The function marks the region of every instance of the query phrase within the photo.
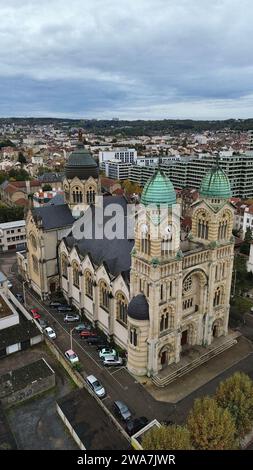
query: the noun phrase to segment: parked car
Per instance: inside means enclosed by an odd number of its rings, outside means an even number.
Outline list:
[[[89,337],[88,337],[86,341],[87,341],[87,344],[92,345],[101,344],[101,343],[103,340],[103,338],[99,336],[91,336]]]
[[[100,343],[98,343],[97,348],[98,351],[100,351],[104,348],[109,348],[110,346],[110,344],[104,341],[104,338],[103,341]]]
[[[44,331],[46,335],[47,336],[51,339],[56,339],[56,334],[54,330],[50,327],[46,327]]]
[[[71,313],[73,314],[66,314],[64,317],[64,322],[73,322],[80,321],[80,316],[77,314]]]
[[[62,307],[63,306],[62,303],[55,301],[53,301],[49,303],[49,307],[54,308]]]
[[[118,366],[122,366],[123,364],[123,359],[121,357],[115,356],[108,356],[103,359],[103,365],[107,367],[109,366],[113,366],[117,367]]]
[[[30,312],[32,315],[34,319],[38,319],[42,317],[41,316],[39,313],[37,308],[32,308],[30,311]]]
[[[127,420],[126,425],[126,430],[127,432],[130,436],[136,433],[143,428],[143,427],[147,425],[149,421],[148,420],[146,417],[139,417],[141,418],[129,419]]]
[[[120,418],[121,419],[126,422],[128,420],[132,417],[131,413],[127,406],[124,402],[120,401],[115,401],[114,404],[114,408],[115,412]]]
[[[41,327],[42,329],[43,327],[43,329],[47,327],[47,323],[44,319],[40,318],[38,318],[37,321]]]
[[[74,351],[70,349],[65,352],[65,356],[70,362],[70,363],[74,364],[80,361],[79,360],[79,359],[77,355]]]
[[[92,327],[88,324],[84,323],[81,323],[75,327],[75,331],[79,333],[85,330],[88,331],[90,331]]]
[[[16,296],[17,300],[21,303],[24,303],[24,299],[22,294],[21,293],[17,293]]]
[[[7,285],[8,289],[10,289],[14,286],[13,285],[10,280],[9,282],[8,280]]]
[[[79,333],[80,338],[85,339],[92,337],[98,337],[98,334],[95,332],[93,332],[89,330],[84,330]]]
[[[100,350],[99,355],[100,358],[103,359],[108,356],[117,356],[117,352],[113,349],[108,347],[106,348],[104,348]]]
[[[62,305],[62,306],[57,307],[57,311],[60,312],[72,312],[73,310],[71,306],[66,305]]]
[[[105,397],[106,393],[104,388],[96,378],[96,377],[92,375],[88,375],[90,376],[87,376],[86,380],[88,384],[99,398],[101,398]]]

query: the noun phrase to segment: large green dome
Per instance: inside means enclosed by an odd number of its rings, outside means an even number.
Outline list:
[[[151,178],[145,185],[142,194],[141,199],[141,203],[145,205],[153,204],[160,205],[166,205],[171,206],[176,203],[176,194],[173,186],[171,182],[167,176],[159,169],[158,169]]]
[[[204,177],[201,184],[200,189],[200,196],[205,198],[209,198],[228,199],[232,197],[232,194],[229,180],[227,176],[223,170],[218,166],[213,167]]]

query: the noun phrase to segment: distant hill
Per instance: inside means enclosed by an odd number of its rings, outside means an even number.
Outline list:
[[[120,134],[124,136],[153,135],[160,133],[173,133],[186,132],[217,131],[222,131],[226,129],[234,131],[245,131],[253,129],[253,118],[247,119],[210,120],[174,120],[170,119],[156,120],[136,120],[132,121],[126,120],[108,120],[86,119],[82,120],[78,119],[38,118],[0,118],[0,123],[6,123],[27,124],[34,125],[32,124],[46,125],[53,124],[55,127],[64,128],[82,127],[85,131],[110,135],[115,135]]]

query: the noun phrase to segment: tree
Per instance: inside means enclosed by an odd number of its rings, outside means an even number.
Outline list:
[[[17,206],[13,207],[1,206],[0,215],[0,223],[11,222],[11,221],[22,220],[24,219],[24,208],[22,207]]]
[[[216,391],[215,397],[219,406],[229,411],[233,417],[235,422],[237,435],[241,438],[252,429],[253,423],[253,382],[247,375],[241,372],[237,372],[219,385],[218,389]]]
[[[26,158],[21,151],[20,153],[19,151],[18,158],[18,162],[21,163],[22,166],[27,163]]]
[[[189,414],[187,422],[187,427],[190,433],[192,445],[196,450],[227,450],[236,448],[235,433],[236,430],[234,421],[229,411],[219,407],[216,401],[208,396],[200,399],[195,400],[193,408]]]
[[[43,191],[52,191],[52,186],[49,184],[45,184],[42,188]]]
[[[17,181],[20,181],[29,180],[29,174],[23,169],[17,170],[12,168],[9,172],[9,178],[13,178]]]
[[[190,450],[192,447],[190,441],[190,434],[188,430],[184,427],[175,425],[169,426],[164,425],[159,428],[156,427],[147,432],[144,436],[142,441],[142,445],[143,449],[148,450]]]

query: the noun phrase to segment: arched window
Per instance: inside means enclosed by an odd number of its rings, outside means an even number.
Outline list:
[[[192,277],[190,276],[188,277],[187,277],[183,284],[183,288],[184,292],[187,292],[191,290],[192,286]]]
[[[131,328],[130,329],[130,344],[134,345],[132,346],[137,346],[138,342],[138,338],[137,329],[133,327]]]
[[[94,204],[95,202],[95,190],[91,187],[89,187],[89,188],[86,195],[87,197],[87,204]]]
[[[120,293],[119,292],[116,296],[116,316],[118,320],[122,322],[126,325],[127,323],[127,300],[124,294]]]
[[[79,187],[75,187],[72,194],[73,194],[73,202],[79,204],[77,203],[82,203],[83,201],[83,197],[81,189]]]
[[[67,278],[68,276],[68,269],[67,271],[68,265],[68,259],[66,255],[66,254],[63,253],[61,259],[61,272],[62,276],[63,276]]]
[[[209,223],[206,219],[205,213],[203,213],[199,216],[198,221],[198,229],[197,234],[198,238],[204,239],[208,239],[209,227]]]
[[[221,287],[218,287],[215,292],[214,295],[213,302],[213,306],[215,307],[221,305],[223,302],[223,291]]]
[[[92,299],[93,299],[93,286],[92,273],[90,271],[86,271],[85,276],[85,291],[86,295]]]
[[[107,285],[104,281],[101,281],[100,284],[100,306],[106,310],[109,311],[109,289]]]
[[[160,330],[161,332],[166,330],[174,328],[174,317],[173,313],[165,309],[162,314],[160,320]]]
[[[73,282],[73,285],[78,288],[79,288],[79,267],[77,262],[75,260],[72,265]]]
[[[142,234],[141,243],[141,251],[146,254],[150,255],[150,234],[144,233]]]
[[[37,248],[37,242],[34,234],[30,234],[30,238],[31,244],[35,251]]]
[[[171,254],[172,253],[171,246],[171,235],[167,235],[169,236],[164,237],[161,242],[161,255],[163,256],[167,256]]]
[[[38,260],[36,256],[32,255],[32,263],[33,271],[38,274],[39,270],[39,264]]]

